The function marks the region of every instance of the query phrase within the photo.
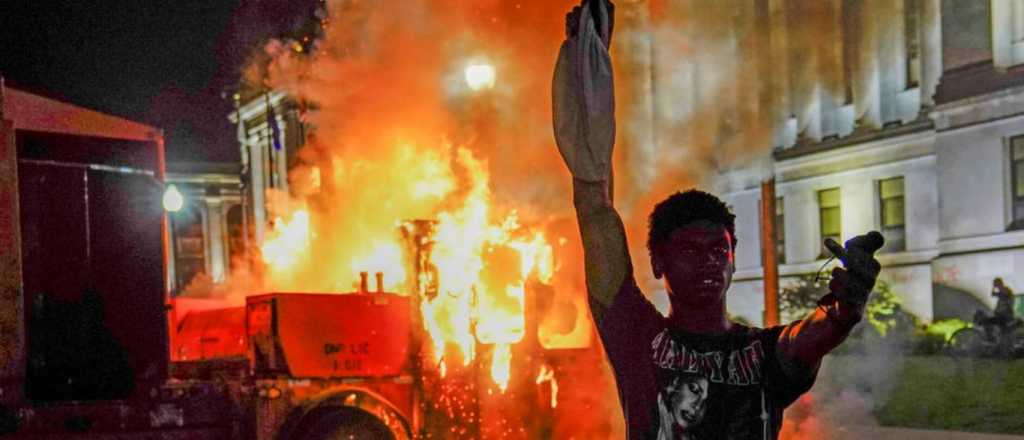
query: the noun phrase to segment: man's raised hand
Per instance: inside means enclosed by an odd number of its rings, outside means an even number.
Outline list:
[[[595,28],[599,36],[607,48],[610,44],[611,38],[614,27],[614,4],[607,0],[583,0],[580,5],[574,7],[570,12],[566,14],[565,22],[566,39],[576,38],[579,33],[581,19],[587,19],[592,20],[595,24]],[[590,17],[584,17],[580,15],[585,11],[589,13]]]
[[[573,176],[578,179],[591,182],[609,181],[611,171],[611,157],[615,133],[614,108],[614,90],[611,61],[608,53],[614,21],[614,6],[607,0],[584,0],[581,5],[576,7],[566,15],[566,39],[562,45],[556,65],[553,84],[553,122],[555,138],[562,156]]]

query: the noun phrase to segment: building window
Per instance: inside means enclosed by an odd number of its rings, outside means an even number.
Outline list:
[[[902,176],[879,181],[878,190],[879,198],[881,231],[886,240],[882,252],[905,251],[905,209],[904,180]]]
[[[1010,153],[1011,163],[1011,185],[1012,207],[1012,217],[1010,225],[1010,229],[1024,229],[1024,136],[1016,136],[1011,139]]]
[[[818,198],[820,222],[820,235],[822,243],[821,248],[821,258],[831,256],[831,253],[825,248],[823,243],[826,238],[832,238],[841,244],[841,221],[840,190],[838,187],[829,189],[818,191]]]

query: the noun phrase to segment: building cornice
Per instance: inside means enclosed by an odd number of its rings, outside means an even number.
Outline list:
[[[775,176],[778,183],[789,182],[824,175],[834,174],[879,165],[890,164],[895,162],[912,160],[935,155],[935,131],[928,130],[906,133],[901,136],[888,137],[845,148],[822,151],[814,155],[809,155],[775,163]]]
[[[932,118],[935,122],[936,131],[946,132],[1018,116],[1024,115],[1024,85],[1001,90],[987,94],[974,96],[936,106],[932,114]]]
[[[1020,231],[1015,231],[1003,232],[992,234],[942,239],[938,242],[938,246],[941,256],[948,256],[981,252],[1003,250],[1020,248],[1024,248],[1024,230]]]
[[[892,139],[929,131],[935,127],[932,120],[922,117],[911,123],[891,126],[880,130],[870,129],[855,132],[851,136],[812,143],[798,144],[794,147],[774,150],[773,155],[776,161],[782,162],[803,157],[859,145]]]
[[[272,90],[265,94],[261,94],[256,98],[249,101],[241,105],[238,111],[233,112],[229,115],[229,119],[233,124],[238,124],[238,115],[241,114],[243,121],[249,121],[265,113],[267,109],[267,101],[269,100],[271,105],[276,108],[282,106],[283,102],[287,100],[287,95],[284,91],[276,90]]]

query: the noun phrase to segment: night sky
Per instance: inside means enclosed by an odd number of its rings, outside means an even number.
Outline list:
[[[267,39],[287,34],[312,18],[316,0],[68,0],[0,0],[0,73],[9,85],[78,105],[164,128],[168,161],[237,161],[238,154],[234,128],[226,118],[233,108],[230,98],[245,62]]]

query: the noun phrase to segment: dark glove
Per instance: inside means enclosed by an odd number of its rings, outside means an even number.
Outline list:
[[[832,277],[829,287],[832,294],[840,301],[847,304],[862,307],[866,304],[875,285],[881,266],[874,256],[884,243],[884,238],[878,231],[872,231],[866,234],[857,236],[847,241],[845,247],[841,247],[831,239],[826,240],[826,247],[843,263],[844,268],[835,268],[832,272]]]
[[[580,5],[575,7],[566,15],[565,19],[566,39],[578,37],[581,18],[580,14],[585,10],[590,14],[590,18],[594,21],[595,27],[603,43],[607,48],[610,44],[614,27],[614,4],[608,0],[583,0]]]

